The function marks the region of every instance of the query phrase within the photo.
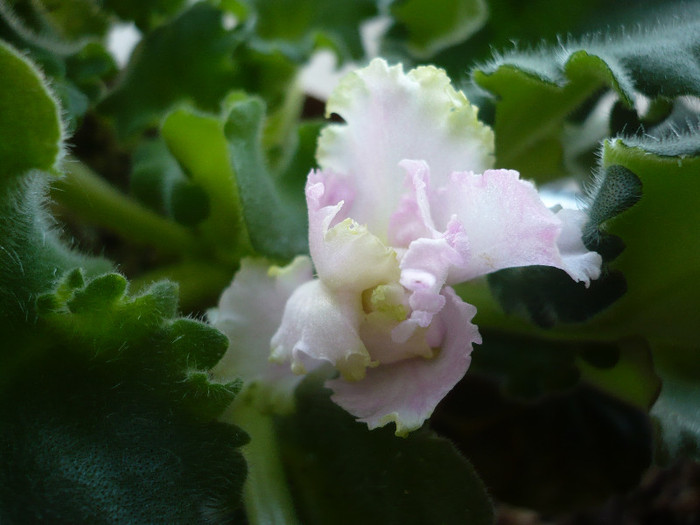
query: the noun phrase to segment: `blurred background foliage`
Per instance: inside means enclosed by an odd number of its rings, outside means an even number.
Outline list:
[[[221,487],[207,487],[207,470],[196,465],[203,453],[214,472],[218,462],[237,473],[223,484],[235,494],[246,471],[235,448],[246,442],[239,430],[214,421],[235,394],[236,386],[211,384],[205,372],[224,350],[204,355],[216,333],[195,318],[214,305],[244,256],[257,255],[282,264],[307,249],[303,184],[314,162],[315,141],[323,121],[323,99],[334,76],[307,65],[330,52],[337,67],[360,66],[375,54],[405,65],[432,64],[445,68],[496,132],[496,167],[517,169],[560,203],[576,195],[590,207],[585,242],[604,256],[604,276],[587,289],[550,267],[505,270],[457,289],[466,301],[476,305],[484,340],[465,379],[438,409],[431,426],[453,442],[478,472],[429,431],[401,445],[403,455],[375,485],[397,484],[406,468],[422,472],[405,489],[421,493],[422,480],[435,474],[415,466],[434,461],[455,475],[438,482],[448,495],[444,504],[464,507],[464,496],[454,485],[472,488],[486,503],[484,484],[496,500],[556,514],[592,505],[635,487],[650,465],[697,458],[700,444],[700,348],[696,335],[700,320],[700,176],[699,105],[700,87],[700,6],[690,1],[579,2],[494,0],[341,0],[222,0],[218,1],[2,0],[0,4],[0,169],[1,209],[0,292],[5,338],[0,379],[3,454],[22,458],[41,472],[54,471],[41,446],[19,447],[16,436],[56,435],[56,450],[75,447],[98,468],[112,468],[115,454],[132,439],[144,440],[145,474],[155,487],[167,476],[205,485],[175,484],[203,522],[243,521],[236,501],[222,501]],[[358,428],[343,420],[348,429],[313,445],[303,435],[317,430],[304,414],[278,422],[287,444],[283,455],[307,523],[327,523],[333,512],[365,520],[375,512],[348,514],[342,503],[316,508],[310,496],[330,479],[319,465]],[[368,437],[367,454],[346,450],[345,459],[369,470],[385,452],[387,436]],[[300,404],[328,413],[325,391],[311,381],[300,394]],[[149,452],[163,432],[172,437],[173,454],[186,460],[178,467]],[[117,31],[130,31],[139,41],[124,62],[114,54],[112,40]],[[61,402],[50,417],[44,391],[30,387],[30,373],[42,378]],[[19,470],[6,470],[0,479],[3,506],[12,499]],[[109,446],[99,448],[134,410],[142,420]],[[132,377],[144,358],[137,350],[155,347],[151,375]],[[85,513],[70,514],[54,496],[38,504],[78,522]],[[23,524],[20,507],[15,503],[0,518]],[[88,431],[81,427],[81,413],[104,422]],[[172,330],[185,331],[189,347],[174,346]],[[42,414],[29,423],[13,405]],[[477,510],[474,523],[490,522],[490,510]],[[216,511],[201,514],[202,502],[214,497]],[[199,355],[198,376],[183,355]],[[78,487],[84,480],[65,469],[64,476]],[[420,509],[399,521],[419,524]],[[81,328],[99,320],[103,335]],[[464,515],[456,511],[443,522],[463,523]],[[380,493],[400,506],[407,503],[400,495]],[[114,419],[106,419],[102,405],[116,406]],[[71,356],[66,362],[53,363],[50,352]],[[84,391],[59,379],[72,374]],[[87,392],[93,401],[68,406]],[[133,482],[129,495],[143,491],[141,482]],[[165,278],[178,286],[154,284]],[[107,479],[99,490],[113,490]]]

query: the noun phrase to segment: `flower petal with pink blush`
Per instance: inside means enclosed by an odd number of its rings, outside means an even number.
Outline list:
[[[582,239],[583,235],[582,230],[588,220],[588,216],[583,210],[561,209],[556,213],[556,217],[562,221],[563,227],[557,242],[558,248],[561,254],[564,270],[577,281],[583,281],[588,286],[590,281],[600,277],[601,271],[602,257],[597,252],[589,251],[585,246]]]
[[[575,280],[587,283],[598,275],[601,260],[599,255],[586,249],[581,240],[581,222],[586,220],[583,212],[568,211],[558,216],[545,206],[535,188],[530,182],[519,179],[519,174],[512,170],[488,170],[481,175],[470,172],[454,172],[446,185],[435,188],[430,179],[426,163],[405,160],[401,165],[413,176],[413,195],[404,196],[404,200],[415,200],[414,210],[421,210],[412,220],[422,220],[426,228],[441,233],[463,258],[460,264],[451,263],[446,283],[453,284],[469,280],[504,268],[535,265],[553,266],[564,270]],[[412,254],[411,245],[402,258],[412,260],[420,260],[420,255]],[[433,275],[439,280],[444,272],[444,268],[435,268]],[[429,200],[428,213],[422,201]],[[407,265],[402,262],[402,273]],[[419,244],[415,248],[424,251]]]
[[[420,357],[399,361],[367,370],[367,376],[360,382],[349,382],[337,378],[326,383],[333,391],[332,400],[372,429],[394,422],[396,426],[396,434],[402,436],[419,428],[432,413],[437,405],[465,374],[471,362],[472,345],[482,343],[477,327],[470,323],[477,309],[463,301],[447,286],[443,291],[446,301],[445,306],[435,319],[442,332],[441,347],[436,356],[431,359]]]
[[[332,290],[354,291],[359,295],[363,290],[392,282],[397,282],[400,274],[396,252],[388,247],[365,227],[348,218],[331,226],[344,206],[344,202],[323,205],[329,202],[327,195],[328,179],[323,173],[315,173],[308,181],[306,189],[309,223],[309,239],[310,251],[318,276],[325,286]]]
[[[355,199],[347,214],[380,236],[388,232],[389,218],[397,207],[403,192],[404,171],[397,165],[403,158],[424,159],[431,167],[438,182],[445,182],[452,171],[467,169],[482,171],[492,166],[494,145],[493,131],[477,119],[478,109],[471,105],[462,92],[455,90],[445,72],[432,66],[421,66],[405,74],[401,65],[389,67],[383,59],[374,59],[367,68],[350,73],[338,85],[329,99],[326,108],[326,114],[337,113],[346,123],[326,126],[319,137],[317,159],[320,167],[351,179],[355,190]]]
[[[247,258],[242,260],[241,266],[232,283],[222,294],[217,310],[210,313],[211,323],[229,337],[229,346],[225,354],[212,370],[213,375],[220,381],[231,381],[239,377],[246,382],[246,389],[255,384],[260,385],[257,396],[259,404],[285,405],[292,402],[292,392],[301,379],[292,374],[287,366],[269,363],[270,340],[280,324],[287,300],[299,285],[312,279],[312,266],[309,257],[302,256],[296,258],[291,264],[283,268],[272,266],[266,261]]]
[[[319,361],[330,362],[347,379],[356,381],[363,378],[367,367],[373,365],[371,358],[359,334],[359,329],[363,314],[360,294],[335,292],[327,288],[321,280],[314,279],[297,288],[287,302],[279,328],[272,338],[272,352],[270,358],[273,362],[282,363],[287,361],[291,362],[291,370],[296,374],[302,374],[319,365]]]
[[[466,172],[452,174],[449,183],[438,191],[432,207],[436,224],[445,227],[454,216],[462,225],[469,241],[470,255],[468,263],[461,267],[456,267],[450,272],[449,283],[462,282],[504,268],[534,265],[563,266],[557,246],[557,239],[561,230],[561,222],[542,202],[535,188],[530,182],[519,179],[519,174],[512,170],[488,170],[482,175]]]

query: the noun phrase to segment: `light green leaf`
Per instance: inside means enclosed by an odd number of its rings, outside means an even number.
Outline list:
[[[509,51],[473,71],[473,78],[482,87],[494,94],[497,99],[495,127],[497,166],[518,169],[526,177],[548,180],[562,175],[562,149],[560,141],[563,124],[571,113],[602,88],[614,89],[626,104],[631,105],[639,94],[650,98],[700,95],[700,15],[700,7],[683,4],[683,16],[652,27],[621,33],[603,40],[592,38],[563,43],[559,46],[531,51]]]
[[[42,75],[30,61],[4,42],[0,41],[0,118],[0,189],[8,179],[32,169],[39,169],[49,171],[55,170],[62,153],[63,131],[58,104],[43,80]]]
[[[662,150],[665,140],[629,141],[638,145],[632,148],[626,144],[627,139],[616,139],[605,143],[602,160],[604,166],[619,164],[636,174],[641,181],[643,196],[636,205],[606,223],[605,231],[622,239],[626,248],[610,267],[623,272],[627,281],[627,294],[596,320],[595,328],[619,336],[643,334],[653,341],[683,346],[697,346],[697,328],[700,324],[700,311],[695,307],[700,291],[700,267],[694,263],[700,259],[700,209],[697,204],[697,196],[700,192],[700,157],[677,154],[678,142],[669,138],[668,155],[655,155],[647,150],[647,146]],[[683,138],[678,141],[698,144],[698,135]]]
[[[204,190],[209,201],[209,213],[207,218],[199,224],[199,229],[208,243],[225,259],[238,259],[241,254],[250,250],[248,234],[242,213],[237,180],[229,156],[228,145],[224,132],[224,124],[221,117],[205,115],[189,109],[178,109],[168,115],[162,125],[161,132],[171,153],[178,161],[193,183]]]

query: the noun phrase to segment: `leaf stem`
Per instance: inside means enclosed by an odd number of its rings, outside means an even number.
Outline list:
[[[244,487],[244,500],[248,521],[252,525],[300,525],[295,510],[282,463],[272,415],[262,413],[249,403],[242,401],[234,404],[225,415],[224,419],[231,421],[248,433],[250,437],[250,443],[241,448],[248,465],[248,474]]]
[[[72,159],[65,163],[66,175],[54,183],[51,196],[60,204],[83,219],[96,225],[104,227],[135,243],[151,245],[163,254],[191,254],[201,251],[202,247],[193,234],[187,229],[153,212],[117,190],[97,175],[82,162]]]

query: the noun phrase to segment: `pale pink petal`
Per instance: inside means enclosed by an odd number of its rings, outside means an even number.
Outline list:
[[[441,291],[448,277],[451,268],[464,266],[469,260],[469,244],[461,224],[454,220],[449,223],[445,232],[440,232],[435,229],[431,211],[431,202],[435,197],[431,191],[430,175],[428,165],[422,161],[403,160],[400,165],[407,170],[410,180],[410,189],[402,201],[404,208],[397,211],[391,218],[392,226],[404,220],[413,226],[400,230],[395,225],[390,232],[390,239],[408,244],[408,248],[402,256],[400,265],[401,271],[400,283],[412,293],[409,300],[411,311],[410,317],[393,330],[393,338],[398,341],[405,341],[417,327],[428,327],[434,315],[438,313],[443,306],[445,301]],[[422,229],[424,236],[411,239],[406,234],[411,231],[418,232]]]
[[[335,195],[342,192],[337,191],[338,182],[334,175],[326,176],[324,172],[315,172],[309,178],[306,189],[309,223],[309,240],[310,252],[318,275],[325,285],[332,290],[355,291],[358,295],[364,290],[379,285],[398,281],[399,274],[398,259],[395,251],[387,246],[364,226],[349,218],[337,222],[338,214],[344,213],[344,201],[336,202],[328,196],[329,191]]]
[[[562,221],[562,230],[556,242],[562,258],[562,267],[574,280],[585,283],[589,287],[590,281],[600,278],[602,258],[597,252],[589,251],[582,242],[582,229],[588,219],[588,215],[583,210],[560,209],[555,216]]]
[[[430,171],[426,161],[405,159],[398,163],[400,167],[406,170],[404,187],[409,191],[404,193],[395,212],[391,216],[389,222],[388,238],[391,245],[399,247],[408,247],[413,240],[424,237],[435,237],[438,233],[435,229],[431,216],[429,190],[430,192]]]
[[[503,268],[533,265],[544,265],[560,267],[562,263],[556,242],[561,230],[561,222],[542,202],[534,186],[529,182],[520,180],[518,172],[510,170],[488,170],[481,175],[468,172],[454,173],[446,187],[440,189],[432,206],[435,222],[439,229],[455,217],[462,225],[469,241],[470,255],[468,263],[461,267],[453,267],[447,283],[459,283]]]
[[[477,109],[470,105],[464,94],[454,89],[444,71],[431,66],[424,66],[405,73],[400,65],[389,67],[385,60],[375,59],[368,67],[351,73],[340,82],[327,102],[327,114],[337,113],[346,123],[327,126],[322,132],[318,142],[317,159],[322,168],[352,178],[357,196],[347,213],[360,223],[368,226],[376,235],[383,236],[388,231],[389,219],[398,206],[403,190],[404,172],[397,164],[404,159],[424,159],[431,167],[438,183],[446,181],[452,171],[470,169],[478,172],[491,167],[493,160],[493,131],[477,120]]]
[[[270,400],[291,397],[291,393],[300,379],[291,373],[288,366],[269,363],[270,340],[280,324],[286,302],[298,286],[312,279],[311,262],[308,257],[298,257],[285,268],[271,267],[267,261],[247,258],[241,261],[241,267],[230,286],[222,293],[217,310],[211,315],[212,324],[229,337],[229,348],[212,371],[216,379],[222,381],[231,381],[237,378],[243,379],[247,384],[262,383]]]
[[[326,383],[334,392],[332,400],[373,429],[395,421],[397,435],[403,435],[420,427],[443,398],[465,374],[471,361],[472,343],[481,343],[481,338],[476,327],[470,322],[476,312],[475,308],[459,299],[451,288],[447,287],[443,290],[446,300],[445,306],[435,319],[435,323],[439,323],[442,334],[441,348],[435,358],[429,359],[419,357],[400,361],[368,370],[365,378],[359,382],[348,382],[338,378]]]
[[[304,284],[297,288],[287,302],[279,328],[272,338],[272,348],[271,359],[279,363],[290,362],[292,371],[297,374],[303,374],[323,361],[331,363],[348,379],[359,380],[364,376],[366,367],[372,364],[369,354],[359,335],[359,328],[363,313],[360,295],[335,293],[330,290],[320,280],[316,279]]]

